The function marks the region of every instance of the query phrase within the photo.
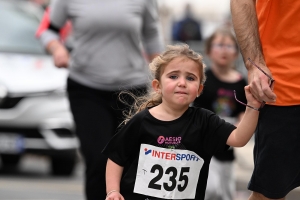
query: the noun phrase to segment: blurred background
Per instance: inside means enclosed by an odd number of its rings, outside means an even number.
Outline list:
[[[46,8],[51,0],[0,0],[0,158],[0,200],[30,199],[57,200],[84,200],[83,188],[84,170],[78,149],[79,143],[74,134],[74,126],[65,92],[66,79],[68,74],[67,70],[54,68],[52,59],[45,51],[37,38],[36,32]],[[201,53],[207,65],[209,64],[204,51],[204,40],[218,28],[224,26],[231,27],[230,6],[230,0],[157,0],[161,25],[163,33],[165,44],[173,44],[179,42],[185,42],[193,49]],[[236,150],[235,170],[237,186],[237,192],[234,200],[247,200],[250,193],[246,188],[253,168],[252,159],[253,139],[244,147]],[[246,72],[240,55],[236,65],[237,70],[246,76]],[[291,200],[299,199],[300,192],[296,190],[287,197]]]

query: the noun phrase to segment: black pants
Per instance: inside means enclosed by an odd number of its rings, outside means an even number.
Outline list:
[[[106,193],[105,176],[105,172],[107,157],[101,154],[102,150],[113,135],[115,133],[118,126],[123,120],[123,111],[129,107],[122,103],[118,100],[120,91],[102,91],[84,86],[74,81],[69,78],[67,88],[70,105],[76,127],[76,133],[80,141],[80,149],[84,159],[85,165],[85,192],[88,200],[100,200],[105,199]],[[136,95],[144,94],[147,88],[145,87],[128,90]],[[127,96],[127,102],[131,103],[132,99]]]

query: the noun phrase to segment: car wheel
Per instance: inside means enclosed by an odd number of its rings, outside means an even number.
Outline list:
[[[21,156],[22,155],[6,154],[1,154],[1,158],[2,164],[4,167],[10,166],[8,167],[16,167],[19,163]]]
[[[52,173],[53,175],[62,176],[69,176],[72,174],[77,162],[77,155],[75,149],[74,151],[62,154],[63,155],[52,156],[51,159],[51,165]]]

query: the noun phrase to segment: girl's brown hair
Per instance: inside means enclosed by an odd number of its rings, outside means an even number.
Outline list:
[[[167,50],[160,55],[153,59],[153,61],[149,64],[149,68],[152,74],[152,79],[157,79],[159,82],[166,66],[174,59],[178,57],[184,57],[190,59],[194,61],[199,65],[200,75],[200,84],[204,84],[206,78],[204,70],[205,66],[202,59],[202,56],[198,53],[189,48],[188,44],[179,44],[175,45],[168,45]],[[143,96],[137,97],[131,94],[129,94],[134,100],[135,103],[131,106],[131,110],[127,113],[124,114],[126,118],[124,122],[125,123],[131,119],[134,115],[143,110],[149,107],[157,106],[162,103],[162,95],[158,93],[149,87],[147,94]],[[127,93],[129,92],[124,92]]]

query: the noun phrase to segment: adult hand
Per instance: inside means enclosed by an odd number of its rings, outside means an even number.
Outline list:
[[[57,40],[53,40],[49,42],[46,48],[48,52],[52,55],[53,61],[56,67],[61,68],[67,68],[69,64],[69,53],[65,46],[62,44]]]
[[[251,93],[259,102],[269,102],[271,103],[276,101],[276,94],[273,92],[273,88],[270,88],[270,79],[262,72],[256,67],[252,65],[252,66],[248,68],[248,81]],[[272,77],[272,75],[269,69],[264,65],[265,66],[260,65],[259,67],[265,72]]]
[[[67,49],[62,45],[58,46],[57,46],[55,50],[52,53],[54,63],[56,67],[61,68],[67,68],[69,64],[69,53]]]

